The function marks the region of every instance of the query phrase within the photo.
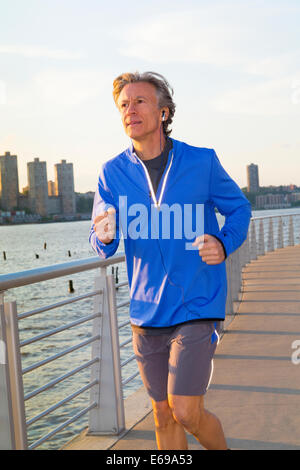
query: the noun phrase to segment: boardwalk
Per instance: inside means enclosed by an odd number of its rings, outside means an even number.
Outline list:
[[[214,362],[214,376],[206,398],[206,406],[221,419],[229,446],[233,449],[300,449],[300,364],[292,363],[292,353],[300,363],[300,245],[293,247],[288,247],[271,252],[248,265],[243,272],[243,295],[238,314],[228,326],[218,347]],[[140,421],[121,438],[111,438],[82,437],[69,444],[68,449],[84,448],[120,450],[129,449],[156,449],[153,415],[146,403],[144,413],[146,417]],[[202,449],[193,436],[189,436],[189,449]],[[292,346],[297,339],[299,354]]]

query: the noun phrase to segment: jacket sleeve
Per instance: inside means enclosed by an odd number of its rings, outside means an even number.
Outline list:
[[[120,238],[119,227],[119,212],[117,208],[110,190],[107,185],[106,180],[103,169],[102,169],[99,176],[98,183],[94,198],[94,202],[93,206],[91,226],[90,230],[89,241],[92,247],[97,254],[102,258],[107,258],[113,255],[116,251],[119,245]],[[116,234],[114,239],[108,245],[99,240],[94,229],[94,221],[95,217],[108,209],[109,207],[113,207],[116,211]]]
[[[246,238],[251,217],[251,205],[239,187],[231,177],[227,173],[222,166],[214,150],[213,152],[210,182],[210,194],[214,205],[225,218],[225,222],[219,233],[214,234],[221,242],[225,251],[225,255],[229,256],[234,251],[244,242]]]

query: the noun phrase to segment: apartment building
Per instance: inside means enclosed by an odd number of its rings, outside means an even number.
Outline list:
[[[14,210],[18,205],[19,187],[18,170],[17,155],[11,155],[10,152],[5,152],[4,156],[0,156],[0,192],[1,206],[3,210],[8,211]]]

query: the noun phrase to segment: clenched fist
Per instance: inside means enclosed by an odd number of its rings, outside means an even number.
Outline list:
[[[209,265],[213,265],[218,264],[224,261],[225,255],[223,247],[221,243],[218,239],[213,236],[208,234],[203,234],[205,235],[198,236],[194,242],[192,246],[197,246],[199,250],[199,254],[202,258],[202,261]]]
[[[110,207],[108,210],[95,217],[94,222],[94,229],[97,236],[100,241],[106,244],[111,243],[115,236],[116,230],[116,212],[114,208]]]

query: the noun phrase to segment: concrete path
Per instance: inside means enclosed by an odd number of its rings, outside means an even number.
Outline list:
[[[300,449],[300,246],[288,247],[269,253],[248,265],[243,271],[243,296],[237,315],[228,327],[217,348],[214,363],[214,373],[210,388],[206,397],[206,408],[216,414],[222,422],[229,447],[233,449]],[[125,450],[156,449],[153,417],[150,407],[147,416],[115,443],[106,447],[112,450]],[[203,449],[193,436],[188,435],[189,449]]]

